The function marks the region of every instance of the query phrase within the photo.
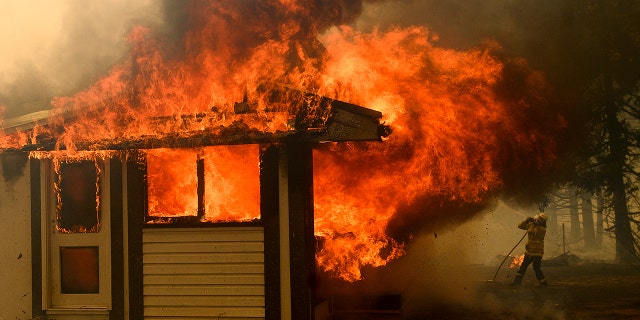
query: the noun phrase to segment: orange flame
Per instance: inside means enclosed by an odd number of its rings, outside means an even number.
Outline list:
[[[522,264],[524,260],[524,254],[520,255],[515,257],[514,258],[510,265],[510,268],[519,268]]]
[[[101,217],[100,213],[101,201],[101,182],[103,171],[102,166],[99,164],[115,154],[109,151],[101,152],[80,152],[70,156],[65,153],[57,152],[33,152],[30,156],[34,158],[44,159],[46,158],[51,159],[55,179],[53,183],[54,191],[56,198],[56,229],[62,233],[88,233],[99,232],[101,225]],[[63,226],[61,222],[63,219],[61,215],[63,206],[70,205],[63,202],[62,191],[62,186],[66,179],[70,180],[67,186],[67,194],[71,194],[75,197],[83,197],[90,196],[82,188],[82,181],[77,180],[83,178],[81,172],[77,170],[72,171],[63,178],[62,169],[62,164],[76,163],[74,162],[87,161],[92,163],[95,170],[95,196],[95,225],[88,226],[81,224],[76,224]],[[89,211],[85,214],[92,214]]]
[[[198,191],[198,180],[200,176],[204,185],[203,198],[203,215],[199,221],[206,222],[235,221],[248,221],[260,218],[259,169],[258,160],[259,154],[258,145],[238,145],[236,146],[220,146],[197,149],[154,149],[145,151],[147,162],[148,208],[148,216],[167,218],[174,217],[197,216],[199,208]],[[197,161],[203,161],[202,174],[198,174]]]
[[[205,212],[204,221],[248,221],[260,218],[259,166],[258,162],[259,152],[257,145],[240,145],[238,146],[226,146],[205,148],[204,159],[205,183]]]
[[[188,2],[189,23],[182,39],[169,48],[161,36],[143,27],[134,28],[129,37],[132,49],[126,60],[86,90],[70,97],[58,97],[52,101],[54,117],[48,128],[56,129],[56,148],[73,154],[77,142],[106,141],[116,143],[130,140],[185,135],[192,131],[211,132],[238,124],[266,132],[286,131],[294,110],[270,110],[258,89],[263,82],[278,83],[381,111],[394,133],[383,143],[345,143],[320,146],[314,155],[316,234],[320,240],[317,255],[318,265],[330,275],[350,281],[361,279],[363,266],[381,266],[404,254],[407,239],[435,217],[446,221],[454,213],[441,209],[480,205],[501,191],[514,175],[543,170],[554,160],[553,132],[562,122],[560,118],[536,108],[545,105],[546,84],[539,74],[530,70],[525,61],[517,60],[506,63],[494,53],[501,49],[496,44],[464,51],[436,47],[437,36],[424,27],[397,28],[384,32],[362,33],[347,27],[332,28],[320,36],[330,25],[348,22],[342,6],[322,2],[331,10],[324,10],[312,1],[264,1],[243,9],[244,2]],[[193,174],[195,163],[201,158],[214,174],[238,170],[240,178],[213,177],[204,181],[221,181],[218,185],[207,185],[205,193],[218,195],[226,205],[220,208],[219,199],[207,204],[205,220],[252,219],[259,211],[256,190],[245,193],[247,186],[238,186],[239,181],[255,180],[257,164],[229,168],[230,162],[206,150],[185,150],[168,157],[190,159],[178,168],[190,172],[183,175],[159,164],[155,151],[149,153],[150,188],[158,192],[150,202],[157,216],[179,213],[193,214],[194,181],[184,181],[184,188],[162,179]],[[258,101],[254,114],[233,117],[234,104],[248,96]],[[16,138],[3,145],[31,142],[46,128],[30,136]],[[174,199],[172,192],[184,189],[190,200]]]
[[[384,265],[403,253],[403,243],[391,236],[390,231],[405,233],[400,238],[409,240],[412,232],[421,231],[416,225],[428,224],[432,217],[442,216],[442,220],[447,220],[447,203],[480,204],[503,187],[503,177],[509,168],[523,166],[544,167],[553,157],[553,142],[547,133],[527,124],[524,116],[540,98],[522,96],[516,104],[501,96],[497,88],[503,80],[505,65],[491,53],[491,48],[460,51],[437,48],[430,40],[430,32],[424,28],[416,27],[380,33],[363,34],[348,28],[334,29],[323,38],[329,52],[323,75],[326,90],[337,92],[348,100],[361,105],[373,106],[381,111],[393,128],[393,133],[384,143],[350,144],[335,145],[318,151],[315,158],[316,174],[316,233],[322,237],[323,245],[318,254],[318,263],[332,275],[350,280],[361,279],[361,267]],[[533,88],[545,87],[538,74],[531,73],[526,80]],[[398,221],[410,218],[407,229],[393,230]]]
[[[151,217],[196,216],[198,212],[197,175],[197,162],[198,154],[197,150],[169,149],[155,149],[146,151],[147,167],[148,209],[148,215]]]

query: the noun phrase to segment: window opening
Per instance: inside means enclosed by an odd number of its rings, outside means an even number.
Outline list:
[[[258,145],[239,145],[234,146],[208,147],[203,151],[205,188],[204,195],[205,212],[203,220],[211,222],[222,221],[248,221],[260,218],[259,155]]]
[[[147,168],[148,212],[148,216],[154,218],[193,217],[198,215],[198,189],[197,166],[198,154],[197,150],[191,149],[154,149],[146,152]]]
[[[60,162],[56,168],[56,180],[55,187],[57,198],[56,218],[57,222],[57,229],[63,233],[92,233],[99,232],[100,226],[100,213],[99,166],[93,161],[79,161],[75,162]]]
[[[99,293],[99,246],[87,246],[85,247],[60,247],[60,261],[61,283],[61,294],[94,294]]]
[[[236,145],[234,146],[218,146],[195,149],[155,149],[146,151],[148,202],[147,223],[234,222],[245,222],[260,219],[259,145]]]

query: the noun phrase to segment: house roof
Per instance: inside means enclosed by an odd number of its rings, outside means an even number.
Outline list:
[[[27,114],[12,118],[7,119],[2,123],[1,129],[6,133],[11,133],[19,131],[25,131],[33,128],[36,124],[41,123],[46,123],[50,115],[50,110],[44,110]]]
[[[193,115],[178,115],[170,117],[159,117],[152,120],[157,122],[176,121],[183,123],[201,123],[208,124],[197,130],[189,129],[185,131],[175,130],[152,136],[138,136],[121,139],[108,139],[89,141],[75,141],[74,150],[114,150],[168,148],[189,148],[218,145],[248,144],[290,142],[331,142],[354,141],[379,141],[390,134],[389,127],[381,123],[382,113],[350,103],[291,89],[280,87],[268,95],[268,109],[262,111],[262,115],[281,110],[284,104],[292,116],[287,130],[268,132],[247,126],[242,120],[232,122],[229,126],[215,125],[216,114],[205,113]],[[5,134],[32,130],[36,125],[56,126],[47,122],[51,116],[48,110],[6,120],[2,128]],[[57,143],[58,137],[54,134],[40,134],[34,140],[20,147],[24,151],[50,151],[66,148]],[[246,100],[234,105],[234,116],[245,119],[256,114],[255,104]],[[63,132],[63,128],[55,128],[47,132]]]

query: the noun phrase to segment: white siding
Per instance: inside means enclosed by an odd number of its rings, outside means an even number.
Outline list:
[[[2,246],[0,253],[0,319],[32,319],[31,305],[32,301],[32,280],[31,223],[31,206],[30,175],[29,162],[21,166],[0,165],[0,242]],[[14,179],[9,181],[5,179],[5,175],[13,175]],[[4,157],[16,157],[4,155],[0,155],[0,161],[5,161]],[[3,170],[12,170],[11,174],[3,172]]]
[[[214,228],[151,228],[143,230],[143,273],[144,311],[145,319],[151,320],[168,319],[259,319],[265,317],[264,263],[264,233],[262,227],[216,227]]]

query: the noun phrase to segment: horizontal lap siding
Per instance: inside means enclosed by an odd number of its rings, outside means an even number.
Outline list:
[[[143,273],[144,311],[145,319],[151,320],[172,319],[254,319],[265,318],[264,277],[264,236],[262,227],[221,227],[215,228],[180,229],[176,228],[152,228],[143,230]]]

